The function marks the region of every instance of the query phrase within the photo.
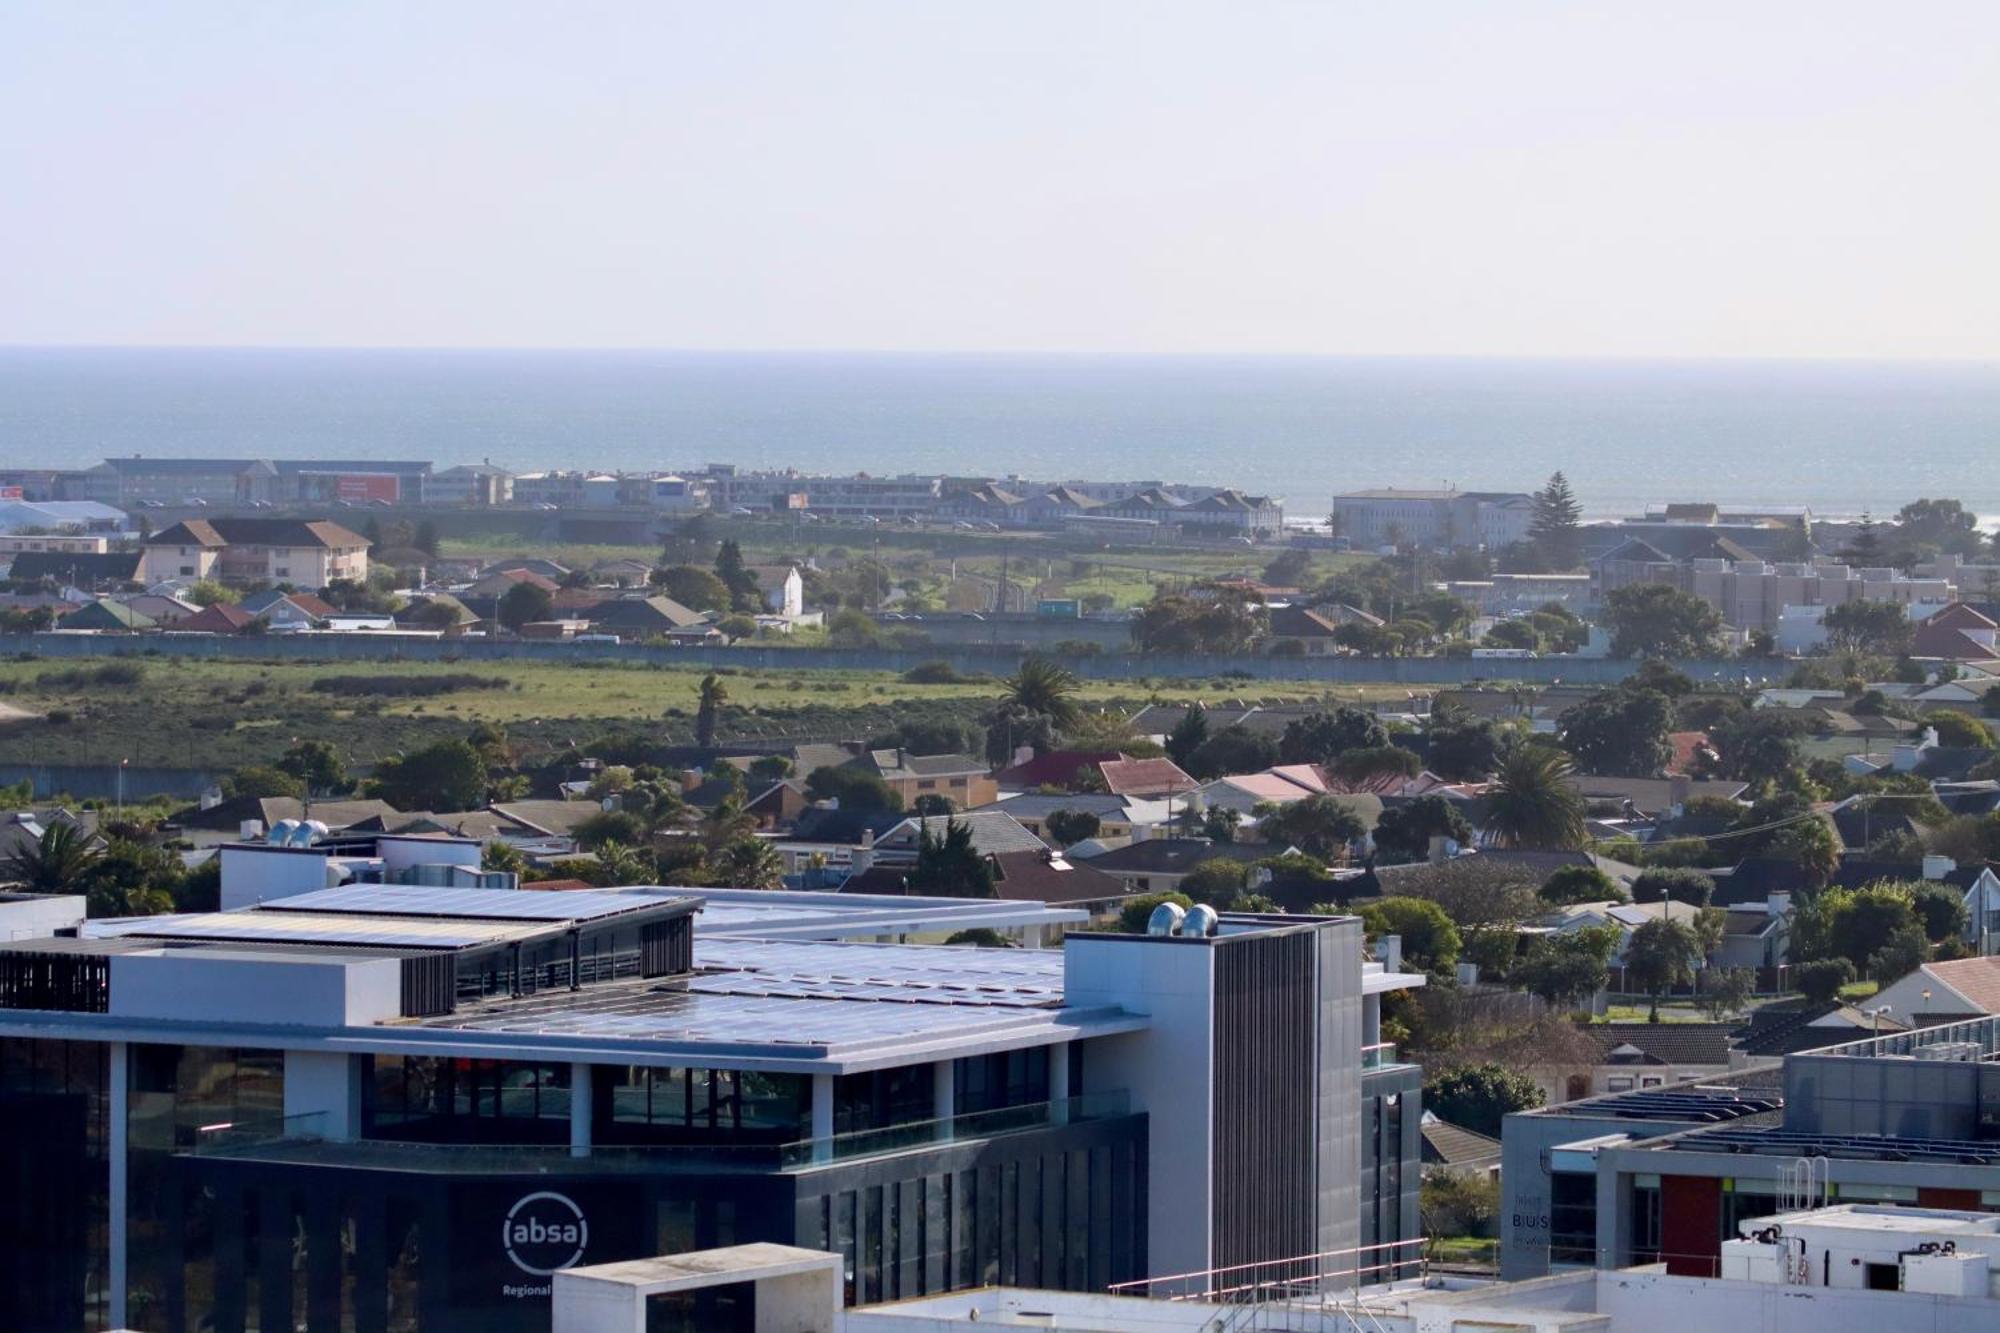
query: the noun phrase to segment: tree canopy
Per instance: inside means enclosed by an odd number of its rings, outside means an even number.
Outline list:
[[[1666,584],[1641,583],[1611,590],[1603,599],[1603,620],[1612,633],[1611,653],[1618,657],[1701,657],[1713,654],[1722,624],[1721,614],[1705,600]]]

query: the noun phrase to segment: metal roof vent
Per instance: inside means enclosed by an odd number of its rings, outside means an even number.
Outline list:
[[[1147,934],[1151,936],[1169,936],[1179,933],[1185,913],[1183,909],[1173,902],[1161,902],[1153,910],[1147,922]]]
[[[1186,937],[1206,937],[1214,934],[1219,922],[1218,914],[1213,908],[1205,904],[1198,904],[1186,912],[1179,933]]]
[[[266,837],[267,845],[276,846],[291,845],[293,836],[299,826],[299,821],[287,818],[277,821],[271,828]]]

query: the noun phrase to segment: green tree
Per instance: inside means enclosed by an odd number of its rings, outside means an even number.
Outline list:
[[[1196,864],[1181,880],[1178,888],[1194,901],[1220,907],[1229,903],[1248,887],[1250,868],[1243,862],[1221,858],[1210,858]]]
[[[1322,792],[1302,799],[1271,807],[1259,806],[1258,834],[1264,841],[1281,846],[1290,845],[1306,855],[1331,862],[1344,856],[1351,845],[1366,836],[1366,826],[1359,816],[1339,798]]]
[[[1593,865],[1572,865],[1559,868],[1545,880],[1538,891],[1538,898],[1552,906],[1562,906],[1588,902],[1625,901],[1628,897],[1626,890],[1608,875]]]
[[[241,594],[234,589],[214,580],[203,579],[192,584],[183,595],[183,599],[197,606],[206,607],[222,604],[233,605],[241,601]]]
[[[1492,721],[1472,715],[1468,710],[1448,706],[1433,709],[1426,730],[1427,749],[1426,766],[1435,774],[1454,781],[1482,781],[1498,767],[1502,748],[1500,731]]]
[[[488,777],[485,758],[465,740],[445,740],[378,762],[368,785],[373,794],[398,809],[451,812],[478,809],[485,804]]]
[[[643,821],[632,813],[619,809],[599,812],[580,822],[572,829],[572,836],[578,846],[586,850],[594,850],[608,843],[615,843],[630,847],[637,846],[647,841],[647,833]]]
[[[910,891],[924,895],[969,898],[991,898],[997,895],[993,865],[975,849],[970,825],[949,819],[941,831],[934,832],[927,822],[920,830],[916,864],[907,878]]]
[[[682,564],[654,570],[648,579],[661,593],[677,603],[697,611],[727,611],[733,606],[729,586],[713,573],[698,566]]]
[[[1704,775],[1722,776],[1748,782],[1779,777],[1800,765],[1802,721],[1785,710],[1753,709],[1729,714],[1708,728],[1711,744],[1719,759],[1703,768]]]
[[[1421,762],[1413,751],[1392,744],[1378,747],[1352,749],[1339,754],[1326,766],[1333,776],[1350,783],[1361,784],[1385,777],[1413,777],[1421,770]]]
[[[345,791],[350,784],[337,750],[330,742],[317,739],[306,739],[295,742],[280,759],[277,767],[302,783],[306,791],[317,794],[331,794]]]
[[[507,628],[518,632],[524,624],[549,620],[553,614],[552,596],[547,590],[534,583],[523,581],[514,584],[498,599],[497,616],[501,624]]]
[[[1238,652],[1261,637],[1267,618],[1261,599],[1238,588],[1213,584],[1197,584],[1185,593],[1161,591],[1135,612],[1130,622],[1130,634],[1141,652],[1180,653]]]
[[[1069,725],[1077,718],[1077,696],[1082,686],[1075,673],[1049,658],[1031,656],[1023,659],[1014,676],[1003,682],[1003,704],[1047,716],[1058,730]]]
[[[1493,625],[1484,636],[1483,643],[1490,647],[1515,649],[1537,652],[1543,647],[1543,635],[1529,619],[1511,619],[1501,621]]]
[[[1528,537],[1546,566],[1553,571],[1565,571],[1575,568],[1580,558],[1580,530],[1581,509],[1563,473],[1557,470],[1534,498],[1534,507]]]
[[[876,774],[863,768],[844,766],[830,766],[817,769],[808,776],[805,784],[806,794],[815,801],[837,800],[841,809],[858,809],[896,811],[902,809],[901,797]]]
[[[781,887],[783,880],[783,858],[768,840],[754,836],[745,836],[736,839],[710,855],[709,866],[712,882],[727,887],[770,890]]]
[[[1669,737],[1674,711],[1668,696],[1651,688],[1602,690],[1560,714],[1561,740],[1583,771],[1605,776],[1657,777],[1671,760],[1673,752]]]
[[[251,765],[238,769],[227,777],[222,784],[225,797],[233,799],[243,798],[302,797],[305,793],[305,786],[299,779],[283,769],[260,765]]]
[[[713,748],[722,709],[729,701],[727,689],[718,675],[710,671],[700,682],[696,723],[696,739],[698,746],[705,750]]]
[[[1632,900],[1642,903],[1673,901],[1699,908],[1707,906],[1714,892],[1715,880],[1699,869],[1688,867],[1653,867],[1643,870],[1634,880],[1632,886]]]
[[[714,564],[715,577],[730,591],[730,609],[747,612],[756,612],[763,608],[756,575],[745,565],[739,544],[733,540],[724,540],[719,545]]]
[[[1608,980],[1608,965],[1619,944],[1619,931],[1611,926],[1584,927],[1565,934],[1546,937],[1513,969],[1513,982],[1554,1006],[1579,1003],[1604,988]]]
[[[1044,822],[1049,835],[1064,848],[1096,836],[1101,828],[1101,818],[1092,812],[1058,809],[1050,813]]]
[[[1815,960],[1799,964],[1792,969],[1792,979],[1795,986],[1807,999],[1815,1003],[1828,1003],[1835,999],[1841,988],[1855,981],[1857,975],[1853,964],[1846,959],[1837,957]]]
[[[1740,1013],[1755,994],[1755,972],[1743,967],[1713,967],[1702,971],[1697,1002],[1712,1021],[1721,1021]]]
[[[175,910],[174,892],[180,885],[184,873],[176,853],[129,838],[111,837],[78,886],[85,893],[87,914],[93,918],[160,914]]]
[[[1912,885],[1910,893],[1912,909],[1920,922],[1924,935],[1931,944],[1938,945],[1963,938],[1969,921],[1969,916],[1963,896],[1948,885],[1922,880]]]
[[[792,760],[784,755],[773,754],[760,756],[752,760],[748,768],[749,776],[757,783],[767,785],[777,783],[791,776],[795,766]]]
[[[1177,892],[1163,892],[1141,895],[1128,899],[1121,905],[1117,929],[1122,934],[1144,934],[1153,912],[1161,903],[1171,903],[1185,910],[1193,906],[1193,900],[1185,894]]]
[[[1649,1021],[1659,1022],[1659,1002],[1662,995],[1676,986],[1691,986],[1704,956],[1699,938],[1691,927],[1679,920],[1659,919],[1645,922],[1634,930],[1626,943],[1625,968],[1628,978],[1652,999]]]
[[[1502,847],[1568,849],[1580,847],[1587,841],[1584,801],[1571,781],[1571,764],[1564,752],[1544,745],[1523,744],[1504,760],[1488,793],[1487,830]]]
[[[33,842],[20,844],[0,861],[0,879],[35,893],[74,893],[81,890],[101,856],[101,850],[77,826],[64,820],[52,819]]]
[[[1403,957],[1409,963],[1435,976],[1450,977],[1463,947],[1459,930],[1445,910],[1435,902],[1418,898],[1389,896],[1359,905],[1359,913],[1369,937],[1396,935],[1400,937]]]
[[[1444,1121],[1495,1139],[1501,1137],[1505,1114],[1534,1109],[1543,1104],[1543,1095],[1531,1077],[1497,1063],[1455,1066],[1427,1077],[1422,1095],[1423,1105]]]
[[[1823,818],[1816,817],[1803,820],[1779,831],[1767,848],[1768,855],[1796,863],[1814,885],[1823,885],[1831,879],[1840,862],[1840,843],[1831,825]]]
[[[1383,810],[1373,834],[1373,840],[1379,859],[1390,864],[1421,860],[1427,857],[1431,838],[1437,836],[1448,838],[1462,847],[1471,845],[1475,836],[1472,826],[1452,801],[1437,795],[1427,795]]]
[[[1612,633],[1611,654],[1623,658],[1652,656],[1674,658],[1711,656],[1722,623],[1720,613],[1704,600],[1666,584],[1642,583],[1611,590],[1603,600],[1603,619]]]
[[[1279,755],[1284,763],[1326,764],[1350,750],[1385,748],[1390,744],[1387,730],[1373,714],[1347,706],[1339,706],[1329,711],[1316,711],[1288,723],[1278,743]]]
[[[1182,719],[1174,726],[1166,737],[1165,746],[1168,757],[1185,771],[1195,753],[1206,741],[1210,735],[1205,708],[1197,701],[1189,705]]]
[[[911,805],[911,813],[926,818],[948,816],[957,812],[957,807],[950,797],[940,793],[924,793],[916,798]]]
[[[1939,743],[1944,746],[1964,748],[1993,749],[1995,742],[1992,731],[1980,720],[1958,710],[1942,709],[1927,713],[1924,723],[1937,731]]]
[[[1227,775],[1259,772],[1278,763],[1278,746],[1270,737],[1238,725],[1231,725],[1213,733],[1190,757],[1186,769],[1194,778],[1205,779]]]
[[[1914,636],[1914,628],[1903,606],[1895,602],[1856,600],[1828,607],[1823,614],[1822,623],[1828,646],[1839,652],[1854,652],[1893,657],[1908,653]]]

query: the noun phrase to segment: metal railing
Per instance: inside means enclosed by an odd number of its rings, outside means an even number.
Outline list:
[[[1421,1278],[1425,1270],[1425,1239],[1420,1237],[1275,1260],[1260,1261],[1124,1282],[1108,1287],[1110,1294],[1165,1300],[1225,1303],[1324,1302],[1368,1284]]]
[[[528,1143],[444,1143],[412,1139],[331,1139],[325,1112],[227,1122],[201,1127],[186,1155],[270,1161],[302,1161],[429,1174],[473,1174],[493,1172],[639,1174],[787,1173],[810,1170],[853,1160],[1120,1117],[1130,1114],[1128,1093],[1114,1091],[788,1142],[570,1145],[569,1141]],[[560,1118],[542,1122],[560,1127]]]
[[[1390,1041],[1361,1046],[1361,1068],[1365,1070],[1374,1069],[1397,1063],[1396,1052],[1396,1044]]]

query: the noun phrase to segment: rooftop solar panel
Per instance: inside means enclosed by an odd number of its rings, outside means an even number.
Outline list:
[[[1732,1128],[1695,1131],[1670,1141],[1664,1147],[1689,1151],[1756,1153],[1786,1157],[1819,1156],[1884,1160],[1942,1162],[1958,1164],[1992,1164],[2000,1161],[2000,1144],[1982,1141],[1864,1136],[1823,1135],[1797,1131]]]
[[[347,886],[310,892],[274,901],[258,911],[530,921],[591,921],[636,911],[694,901],[686,895],[661,891],[627,890],[581,890],[556,893],[373,884]]]
[[[268,910],[165,916],[104,923],[99,932],[124,938],[290,942],[336,944],[388,948],[455,949],[494,943],[536,933],[536,923],[473,920],[373,919]]]

